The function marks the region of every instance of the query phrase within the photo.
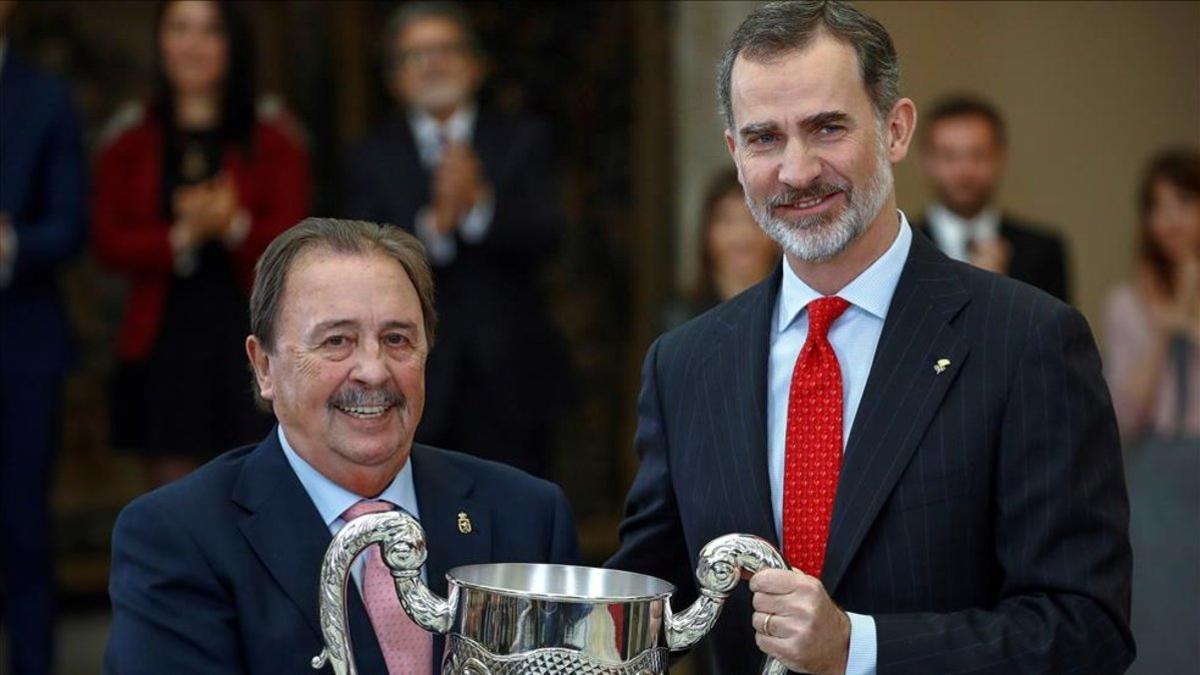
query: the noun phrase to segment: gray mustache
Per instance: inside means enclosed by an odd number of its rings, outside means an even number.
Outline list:
[[[768,206],[773,207],[785,204],[808,200],[814,198],[822,198],[840,191],[848,191],[848,185],[826,183],[819,183],[802,190],[789,189],[770,197],[767,202]]]
[[[401,406],[405,406],[406,400],[402,393],[392,389],[371,389],[351,388],[338,391],[330,400],[330,404],[335,407]]]

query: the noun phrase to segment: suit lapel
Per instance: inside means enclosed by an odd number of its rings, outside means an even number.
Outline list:
[[[288,463],[278,439],[277,431],[273,430],[265,441],[248,457],[231,497],[247,514],[239,524],[239,528],[263,564],[296,607],[316,636],[323,641],[319,624],[319,569],[332,538],[316,508]],[[387,672],[376,638],[355,585],[349,579],[345,593],[353,654],[360,672]]]
[[[446,454],[423,445],[414,444],[411,458],[421,523],[426,535],[428,555],[425,567],[428,587],[440,597],[445,598],[447,594],[446,572],[457,566],[492,562],[492,514],[489,505],[475,495],[474,480],[451,462]],[[444,637],[434,636],[434,672],[439,672],[440,657],[444,647]],[[460,525],[460,513],[470,525],[469,532],[464,532]]]
[[[714,496],[727,495],[723,506],[717,510],[729,523],[715,526],[724,534],[735,531],[753,534],[778,544],[779,538],[775,530],[769,480],[767,447],[768,363],[771,323],[782,277],[782,267],[778,266],[772,275],[737,299],[722,318],[722,331],[709,359],[701,363],[706,401],[705,412],[713,430],[712,459],[697,466],[718,467],[716,476],[706,476],[702,479],[721,482],[730,489],[714,491]],[[730,406],[739,406],[741,410],[731,411]]]
[[[847,445],[838,487],[822,579],[832,595],[863,539],[898,480],[968,354],[969,347],[950,322],[970,298],[948,261],[926,238],[915,235],[905,268],[898,283]],[[935,366],[940,358],[950,361],[939,374]]]

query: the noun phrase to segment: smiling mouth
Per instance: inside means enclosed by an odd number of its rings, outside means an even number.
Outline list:
[[[780,206],[793,209],[802,210],[809,209],[817,206],[840,193],[840,191],[834,191],[821,196],[817,196],[802,200],[798,200],[779,205]]]
[[[375,419],[381,417],[395,406],[393,405],[379,406],[333,406],[339,411],[356,418],[363,419]]]

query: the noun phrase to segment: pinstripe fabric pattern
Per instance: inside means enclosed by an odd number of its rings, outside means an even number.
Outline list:
[[[1034,288],[951,261],[917,234],[892,303],[850,435],[839,482],[822,581],[843,608],[876,617],[880,673],[1122,672],[1134,654],[1127,616],[1131,559],[1127,538],[1128,509],[1115,421],[1091,332],[1079,312]],[[657,340],[646,358],[635,442],[642,463],[628,498],[620,548],[608,565],[664,577],[679,587],[675,606],[694,598],[693,571],[700,546],[720,534],[745,531],[776,542],[766,464],[766,383],[769,322],[780,283],[779,271],[772,278]],[[749,594],[742,587],[731,597],[712,637],[722,673],[745,673],[760,661],[750,624]],[[939,374],[933,365],[943,357],[951,363]]]

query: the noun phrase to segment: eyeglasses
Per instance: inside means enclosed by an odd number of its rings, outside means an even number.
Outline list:
[[[411,49],[401,50],[397,53],[393,61],[395,66],[406,68],[424,68],[432,59],[444,59],[465,56],[469,51],[469,47],[465,42],[457,41],[428,45]]]

